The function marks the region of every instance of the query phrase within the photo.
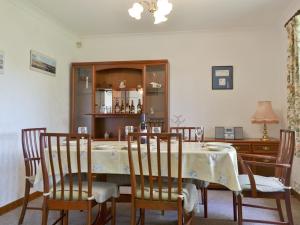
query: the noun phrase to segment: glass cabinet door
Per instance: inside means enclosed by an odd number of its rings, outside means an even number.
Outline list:
[[[73,91],[72,95],[73,97],[72,120],[72,131],[77,133],[78,127],[87,127],[88,133],[92,135],[92,116],[87,114],[93,113],[93,66],[89,67],[75,67],[73,71]]]
[[[145,112],[147,116],[147,120],[150,126],[151,127],[156,126],[160,126],[163,131],[167,131],[168,126],[167,121],[168,116],[167,91],[168,90],[167,85],[167,77],[166,64],[159,65],[146,65],[145,86]]]

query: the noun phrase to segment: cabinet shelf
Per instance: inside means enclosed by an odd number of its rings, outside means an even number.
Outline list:
[[[90,114],[85,114],[88,115],[93,116],[97,118],[137,118],[141,116],[141,114],[139,113],[132,114],[126,113],[88,113]]]

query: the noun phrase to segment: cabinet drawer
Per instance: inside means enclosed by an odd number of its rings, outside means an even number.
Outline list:
[[[276,154],[278,150],[278,145],[274,144],[254,144],[252,147],[254,153],[258,153],[273,154],[271,153]]]
[[[233,146],[236,150],[237,152],[242,153],[251,153],[251,145],[246,143],[234,143]]]

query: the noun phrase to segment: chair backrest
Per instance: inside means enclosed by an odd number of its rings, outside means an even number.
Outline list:
[[[36,174],[40,161],[40,134],[44,133],[46,132],[46,128],[30,128],[26,129],[22,129],[22,145],[23,153],[25,164],[25,173],[27,177],[33,176]]]
[[[195,133],[196,133],[195,131],[196,127],[170,127],[170,132],[173,133],[178,133],[182,135],[182,137],[183,141],[190,142],[195,142],[197,141],[197,137]],[[199,141],[203,142],[204,140],[204,129],[201,138],[201,140]]]
[[[276,162],[282,164],[289,164],[291,167],[289,168],[276,168],[275,172],[275,176],[281,179],[281,180],[286,186],[290,185],[291,170],[293,159],[295,148],[295,132],[290,130],[280,130],[280,142],[278,154]]]
[[[154,201],[155,192],[159,197],[155,200],[164,201],[171,201],[171,195],[175,193],[181,196],[182,192],[182,138],[180,134],[163,133],[159,134],[147,133],[130,133],[128,140],[128,152],[131,180],[132,198],[137,198],[137,184],[140,184],[140,194],[139,199]],[[163,178],[167,178],[167,191],[163,185]],[[146,198],[145,189],[147,183],[149,183],[147,192],[149,193],[149,198]],[[172,136],[177,140],[178,144],[171,144]],[[146,144],[141,145],[141,138],[146,138]],[[167,199],[162,198],[163,193],[167,193]],[[174,180],[177,184],[176,190],[174,190]],[[136,149],[132,148],[134,143],[137,143]],[[136,142],[129,141],[136,138]],[[153,141],[149,139],[154,137]]]
[[[47,144],[47,149],[41,144],[41,162],[44,186],[44,194],[47,193],[52,194],[50,198],[57,200],[84,200],[82,196],[92,197],[92,177],[91,144],[91,139],[89,135],[85,134],[74,134],[52,133],[41,134],[40,141],[45,140]],[[84,179],[87,179],[87,189],[83,184]],[[86,164],[82,164],[81,160],[86,157]],[[84,176],[83,173],[87,173],[87,176]]]

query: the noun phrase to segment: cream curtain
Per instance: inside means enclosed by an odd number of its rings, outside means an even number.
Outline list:
[[[286,27],[288,35],[288,63],[287,67],[288,71],[287,78],[287,86],[288,96],[287,101],[288,105],[287,112],[287,118],[289,129],[295,130],[296,134],[296,152],[294,160],[292,185],[295,190],[300,194],[300,178],[296,171],[300,171],[300,94],[299,71],[300,59],[299,55],[300,51],[300,15],[291,20],[287,27]]]

